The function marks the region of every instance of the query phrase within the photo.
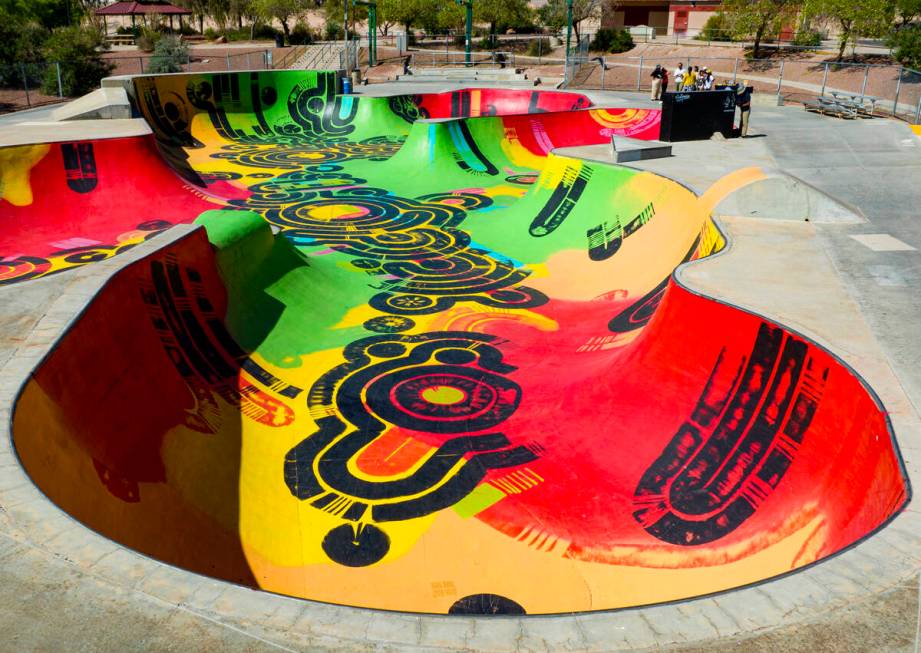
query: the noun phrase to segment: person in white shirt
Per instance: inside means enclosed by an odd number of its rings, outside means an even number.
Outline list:
[[[679,62],[678,66],[674,71],[673,79],[675,80],[676,86],[676,91],[681,91],[683,86],[683,82],[685,75],[685,70],[682,63]]]

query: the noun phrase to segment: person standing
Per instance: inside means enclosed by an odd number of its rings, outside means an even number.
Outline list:
[[[745,80],[738,84],[736,91],[737,95],[736,104],[739,108],[741,112],[740,135],[742,138],[746,138],[748,133],[751,109],[752,91],[749,80]]]
[[[678,66],[674,71],[674,78],[676,85],[675,90],[679,92],[681,91],[684,83],[685,71],[683,63],[679,62]]]
[[[661,101],[662,86],[663,78],[663,70],[661,65],[657,65],[650,76],[652,78],[651,91],[651,95],[650,99],[653,101]]]

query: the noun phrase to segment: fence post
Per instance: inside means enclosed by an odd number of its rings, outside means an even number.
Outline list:
[[[782,89],[782,83],[784,71],[784,67],[785,61],[781,60],[777,90],[777,95],[780,96]]]
[[[897,82],[893,107],[893,116],[897,116],[898,110],[898,101],[900,93],[904,68],[904,67],[900,65],[898,73]]]
[[[539,52],[538,57],[538,65],[541,65],[542,49],[542,45],[543,37],[539,35],[538,42],[538,48]]]
[[[921,97],[919,97],[919,99],[915,116],[914,123],[912,124],[917,124],[921,123]]]
[[[734,60],[733,82],[733,84],[737,84],[737,76],[739,59],[736,57]]]
[[[603,91],[605,88],[605,79],[606,63],[603,55],[601,58],[601,87]]]
[[[25,64],[21,62],[20,66],[26,97],[27,104],[31,109],[31,101],[28,87],[27,74]]]
[[[637,76],[636,87],[636,91],[640,93],[641,87],[641,79],[643,67],[644,57],[640,55],[640,61]]]
[[[60,63],[56,61],[55,65],[56,69],[57,82],[59,94],[59,98],[64,98],[61,72]]]
[[[144,74],[143,57],[138,57],[140,74]]]
[[[230,55],[228,52],[226,55],[226,70],[229,71],[231,70],[231,66]]]
[[[868,80],[870,69],[870,65],[866,63],[865,68],[865,75],[862,86],[861,93],[861,97],[865,96]]]
[[[824,68],[824,72],[821,90],[820,96],[824,98],[826,87],[829,68],[829,64],[825,62]]]

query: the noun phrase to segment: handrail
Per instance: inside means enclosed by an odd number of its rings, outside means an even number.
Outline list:
[[[274,64],[272,68],[279,69],[283,69],[288,67],[290,58],[296,62],[306,51],[309,45],[297,45],[291,46],[291,50],[279,61]]]

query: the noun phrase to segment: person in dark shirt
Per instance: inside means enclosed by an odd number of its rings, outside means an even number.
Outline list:
[[[752,92],[749,81],[745,80],[737,85],[736,92],[737,93],[736,104],[739,108],[741,113],[741,119],[740,134],[742,138],[746,138],[748,133],[751,108]]]

